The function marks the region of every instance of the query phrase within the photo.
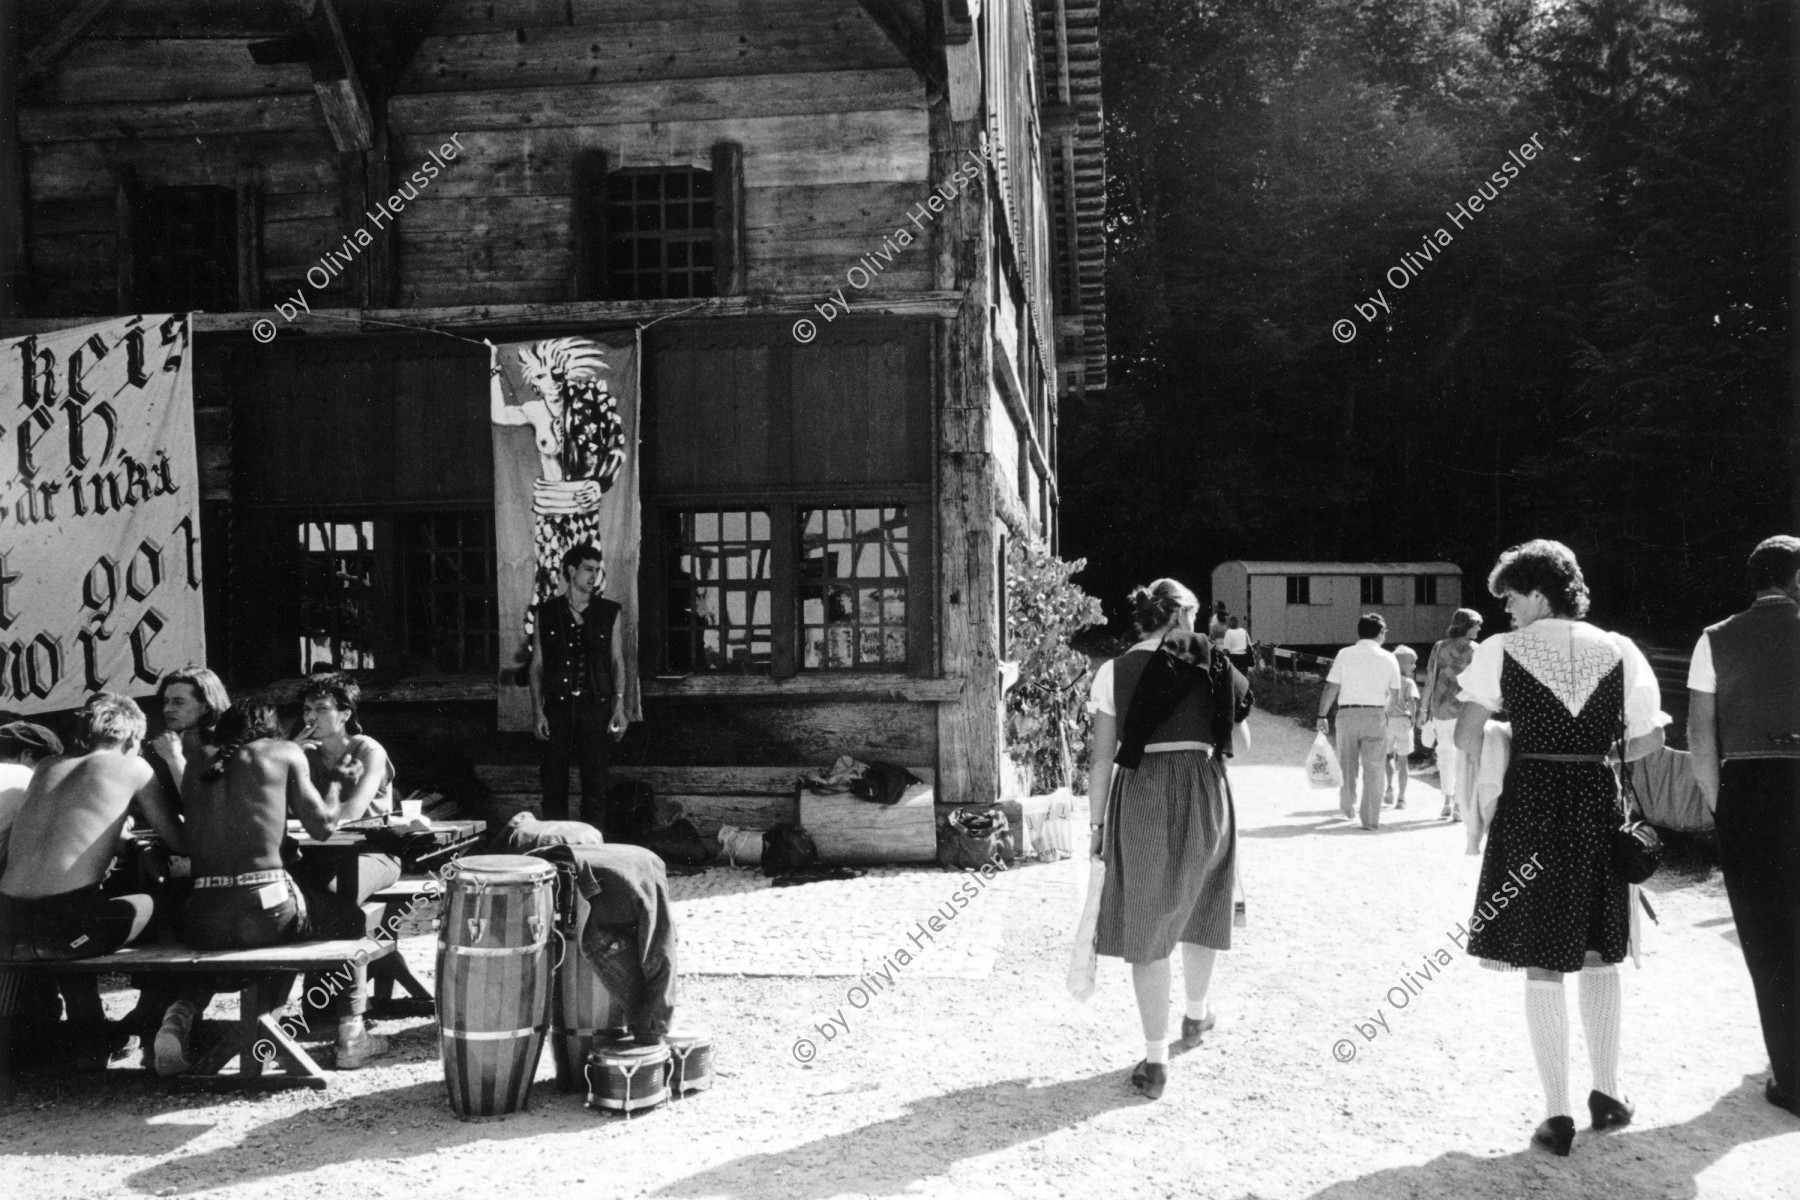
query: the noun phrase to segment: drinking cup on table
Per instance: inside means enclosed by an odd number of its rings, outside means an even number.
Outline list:
[[[399,801],[402,818],[408,821],[420,819],[422,814],[424,799],[403,799]]]

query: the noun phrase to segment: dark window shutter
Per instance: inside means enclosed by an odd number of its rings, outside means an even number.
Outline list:
[[[604,151],[584,149],[576,155],[573,172],[575,194],[573,208],[575,265],[574,300],[606,300],[606,224],[607,202],[605,183],[607,169]]]
[[[714,263],[716,294],[722,296],[745,294],[747,287],[745,248],[744,179],[742,145],[732,142],[719,142],[714,145],[712,155],[715,231]]]

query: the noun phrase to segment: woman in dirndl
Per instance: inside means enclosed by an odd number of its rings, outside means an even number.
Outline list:
[[[1231,948],[1237,839],[1234,809],[1218,751],[1229,753],[1229,745],[1216,747],[1208,674],[1214,647],[1192,630],[1199,604],[1191,591],[1175,580],[1162,579],[1131,593],[1142,640],[1096,671],[1088,706],[1094,715],[1089,788],[1095,853],[1105,863],[1094,952],[1128,961],[1147,1050],[1130,1077],[1133,1087],[1152,1100],[1161,1096],[1168,1080],[1171,957],[1178,942],[1182,947],[1186,999],[1180,1043],[1194,1046],[1217,1020],[1208,999],[1217,951]],[[1183,675],[1178,686],[1168,665],[1164,651],[1179,644]],[[1247,696],[1248,682],[1233,670],[1234,701]],[[1148,673],[1160,686],[1140,688]]]
[[[1628,761],[1660,747],[1668,717],[1660,711],[1660,690],[1648,662],[1633,641],[1585,623],[1589,595],[1574,553],[1557,541],[1537,540],[1504,551],[1488,579],[1489,592],[1504,599],[1514,628],[1480,643],[1459,681],[1464,709],[1457,722],[1456,746],[1479,759],[1486,720],[1503,709],[1512,722],[1511,754],[1486,847],[1467,949],[1487,967],[1526,971],[1525,1006],[1528,1033],[1546,1097],[1546,1117],[1532,1141],[1567,1156],[1574,1138],[1568,1083],[1569,1035],[1563,976],[1580,973],[1579,1007],[1594,1076],[1587,1104],[1595,1131],[1629,1125],[1634,1112],[1619,1086],[1621,983],[1617,969],[1631,943],[1631,886],[1611,869],[1609,846],[1624,817],[1613,761],[1620,743]]]

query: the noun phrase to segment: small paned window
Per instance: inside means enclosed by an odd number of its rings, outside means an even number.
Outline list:
[[[665,549],[667,661],[672,672],[732,670],[766,672],[771,662],[773,643],[772,543],[770,514],[766,510],[734,509],[671,512]]]
[[[800,534],[800,666],[809,669],[905,668],[908,652],[908,526],[905,506],[799,509],[796,517]]]
[[[495,668],[497,631],[494,521],[491,513],[441,513],[409,516],[404,523],[405,564],[404,583],[406,621],[404,643],[410,668],[444,674],[477,673]]]
[[[716,294],[714,268],[715,198],[712,172],[686,167],[662,169],[632,169],[612,171],[606,175],[606,271],[609,299],[648,299],[708,297]]]
[[[217,312],[237,309],[237,195],[233,188],[215,186],[157,187],[143,189],[134,206],[133,239],[136,260],[135,305],[140,311],[151,312],[204,310]]]
[[[1434,605],[1438,604],[1437,576],[1415,576],[1414,581],[1414,604],[1419,605]]]
[[[1286,581],[1287,605],[1307,605],[1311,603],[1310,586],[1310,576],[1287,576]]]
[[[1384,577],[1379,575],[1365,575],[1360,578],[1360,602],[1365,605],[1377,605],[1384,604]]]
[[[309,674],[316,668],[339,670],[371,669],[377,664],[372,650],[374,623],[375,524],[371,521],[333,522],[302,522],[296,527],[302,554],[301,585],[297,596],[301,629],[298,666],[301,674]]]

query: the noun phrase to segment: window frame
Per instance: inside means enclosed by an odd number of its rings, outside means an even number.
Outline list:
[[[641,621],[640,670],[645,676],[670,678],[688,675],[726,676],[740,673],[729,668],[675,672],[669,663],[666,606],[670,581],[664,553],[669,524],[674,513],[699,509],[744,509],[768,511],[771,525],[772,651],[769,671],[748,673],[778,680],[800,676],[852,679],[866,674],[901,673],[913,677],[936,677],[935,606],[936,509],[928,485],[874,488],[787,488],[724,492],[676,491],[643,498],[644,543],[659,547],[659,553],[643,555],[640,564]],[[802,666],[800,576],[802,539],[798,516],[803,509],[903,507],[907,514],[907,662],[855,668]]]
[[[1313,602],[1311,598],[1311,575],[1286,575],[1286,602],[1288,607],[1310,606]]]
[[[1439,604],[1438,595],[1438,576],[1431,574],[1413,575],[1413,601],[1416,606],[1435,606]]]
[[[1385,576],[1379,574],[1359,576],[1359,605],[1384,605],[1388,603],[1385,599]]]

